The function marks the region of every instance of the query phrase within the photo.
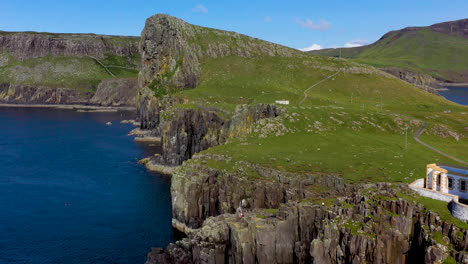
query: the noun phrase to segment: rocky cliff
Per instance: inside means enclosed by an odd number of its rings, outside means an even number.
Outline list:
[[[450,260],[465,264],[468,260],[468,256],[465,252],[468,247],[467,231],[441,220],[438,215],[426,211],[421,205],[399,198],[395,191],[402,187],[391,186],[386,184],[368,185],[359,188],[344,185],[338,180],[334,180],[337,193],[314,195],[308,198],[288,201],[281,196],[283,188],[260,187],[269,192],[260,192],[259,197],[266,194],[275,198],[272,206],[278,209],[258,209],[267,207],[251,195],[241,192],[233,192],[239,195],[237,201],[243,198],[247,199],[247,208],[244,212],[244,217],[240,217],[236,214],[225,213],[211,218],[209,211],[216,212],[217,207],[208,207],[213,196],[208,193],[202,194],[203,200],[198,199],[198,206],[194,205],[195,210],[205,209],[205,220],[200,229],[185,229],[189,236],[168,246],[167,249],[154,248],[148,256],[147,264],[158,263],[440,263]],[[207,175],[206,187],[194,188],[190,195],[210,190],[217,196],[222,197],[222,191],[207,185],[216,182],[212,173]],[[317,186],[321,184],[312,177],[309,184]],[[265,183],[256,180],[253,190]],[[298,189],[309,190],[307,183]],[[295,188],[287,188],[287,194]],[[230,187],[238,184],[235,180]],[[328,183],[330,191],[332,186]]]
[[[132,99],[127,98],[136,88],[136,81],[121,80],[123,78],[136,78],[138,66],[139,54],[138,48],[139,38],[135,37],[111,36],[88,34],[64,34],[25,32],[6,32],[0,31],[0,82],[2,86],[0,102],[5,103],[48,104],[67,104],[134,105],[134,94]],[[110,95],[112,102],[99,100],[104,95]],[[94,96],[96,90],[101,90],[100,94]],[[116,87],[115,92],[108,87]],[[115,79],[111,81],[102,81],[107,79]],[[126,98],[119,98],[122,94]],[[129,92],[123,92],[126,88]]]
[[[200,81],[201,69],[200,63],[203,59],[230,56],[242,56],[246,57],[265,56],[305,56],[299,51],[275,44],[259,40],[236,33],[191,25],[180,19],[166,15],[159,14],[149,18],[142,33],[140,49],[141,53],[141,69],[139,77],[139,92],[137,98],[137,109],[142,129],[153,129],[163,140],[163,155],[155,161],[168,165],[179,165],[194,154],[204,149],[224,143],[232,131],[230,122],[240,122],[246,116],[252,116],[251,123],[262,118],[277,116],[279,111],[273,106],[264,105],[254,106],[236,116],[226,116],[222,110],[213,108],[171,109],[174,104],[184,103],[169,96],[181,89],[190,89],[196,87]],[[162,118],[163,111],[166,118]]]
[[[5,52],[13,56],[15,59],[22,60],[33,58],[49,56],[70,56],[75,57],[91,56],[99,58],[104,58],[105,54],[109,53],[118,56],[130,57],[138,54],[138,47],[139,37],[114,36],[90,34],[61,34],[47,33],[25,32],[8,32],[0,31],[0,52]]]
[[[382,70],[395,76],[402,80],[403,80],[416,86],[423,90],[434,94],[438,94],[437,89],[440,89],[441,87],[438,81],[431,76],[425,74],[414,72],[402,69],[389,67],[391,68],[382,68]]]
[[[356,183],[352,184],[337,175],[319,170],[289,172],[274,162],[283,153],[279,148],[271,166],[261,165],[227,155],[213,154],[207,149],[234,141],[241,145],[249,145],[248,139],[236,140],[246,135],[255,135],[254,126],[260,122],[280,119],[285,113],[285,108],[269,104],[237,104],[234,110],[214,104],[209,106],[192,102],[178,94],[203,84],[203,65],[211,59],[231,56],[261,58],[272,56],[301,58],[308,55],[291,49],[235,33],[194,26],[179,19],[164,15],[157,15],[148,19],[142,34],[140,50],[142,54],[137,101],[137,109],[142,129],[149,129],[151,135],[161,137],[162,154],[149,158],[155,163],[176,167],[172,176],[171,192],[173,211],[173,226],[189,236],[163,249],[154,249],[148,256],[148,264],[155,263],[410,263],[433,263],[449,260],[467,261],[466,251],[468,243],[466,231],[430,212],[417,203],[402,199],[401,194],[411,192],[402,186],[383,184],[363,185]],[[317,70],[335,71],[353,74],[342,68],[342,60],[317,61]],[[329,107],[336,111],[343,111],[343,107],[324,105],[309,108],[290,106],[289,110],[294,109],[310,112]],[[417,79],[423,87],[427,84],[427,79],[400,72],[408,79]],[[275,132],[283,127],[280,121],[267,127]],[[288,122],[298,122],[294,114],[288,115]],[[242,204],[245,216],[241,217],[236,212]],[[379,77],[402,83],[394,78],[385,78],[379,73]],[[345,112],[339,112],[336,116],[347,116]],[[287,68],[295,68],[288,60]],[[354,74],[372,74],[359,71]],[[338,123],[342,121],[326,116]],[[321,151],[315,146],[311,151]],[[309,124],[313,119],[306,119]]]

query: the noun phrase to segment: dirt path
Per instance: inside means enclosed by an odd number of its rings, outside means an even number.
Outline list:
[[[299,102],[299,106],[300,105],[306,100],[308,91],[314,87],[327,80],[335,76],[340,72],[342,71],[340,70],[337,71],[337,72],[325,78],[314,84],[308,88],[304,91],[304,95],[303,99]]]
[[[92,56],[88,56],[94,60],[101,66],[105,69],[107,73],[113,77],[115,77],[115,75],[102,63],[96,58]]]

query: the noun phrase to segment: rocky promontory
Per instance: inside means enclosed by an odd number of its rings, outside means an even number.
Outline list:
[[[251,58],[261,58],[279,56],[283,58],[301,58],[308,55],[295,50],[235,33],[195,26],[168,15],[157,15],[148,19],[142,34],[140,50],[142,55],[137,102],[140,129],[146,129],[151,137],[161,137],[161,153],[143,161],[158,166],[170,166],[172,174],[171,192],[173,211],[173,226],[188,235],[165,249],[155,248],[148,256],[147,264],[158,263],[435,263],[451,260],[461,262],[467,262],[468,237],[466,230],[443,219],[409,198],[413,193],[404,186],[396,184],[365,184],[347,181],[339,175],[320,170],[292,172],[280,166],[272,167],[225,155],[211,154],[210,149],[233,141],[244,136],[256,133],[253,127],[260,122],[280,119],[288,110],[275,104],[263,103],[237,104],[232,110],[214,105],[195,104],[178,94],[182,91],[195,88],[203,82],[203,65],[207,60],[232,56]],[[419,80],[423,87],[427,84],[426,79],[400,72],[406,78]],[[333,113],[341,117],[348,113],[335,113],[344,107],[333,106]],[[298,108],[302,110],[317,111],[321,108]],[[329,69],[324,62],[317,69]],[[249,145],[246,139],[237,143]],[[401,82],[395,78],[387,78],[394,82]],[[358,71],[349,74],[365,74]],[[293,123],[294,116],[288,115]],[[332,60],[338,64],[341,60]],[[331,117],[336,122],[343,122]]]

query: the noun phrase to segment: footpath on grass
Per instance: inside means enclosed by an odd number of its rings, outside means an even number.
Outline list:
[[[337,71],[337,72],[325,78],[314,84],[308,88],[304,91],[304,96],[299,103],[300,106],[306,99],[308,95],[307,94],[309,90],[323,82],[335,76],[340,72],[342,71],[340,70]]]
[[[466,162],[462,160],[452,156],[444,152],[443,152],[436,148],[424,142],[419,138],[420,136],[424,131],[427,126],[427,123],[423,121],[423,124],[413,136],[416,141],[426,147],[448,158],[465,165],[468,165],[468,162]]]

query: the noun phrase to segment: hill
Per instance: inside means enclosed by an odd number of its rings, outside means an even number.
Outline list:
[[[355,48],[327,49],[311,52],[315,54],[334,57],[340,56],[340,51],[342,57],[353,59],[354,61],[371,65],[384,69],[391,68],[395,68],[425,75],[431,76],[441,82],[468,82],[468,62],[465,57],[468,53],[468,19],[441,23],[426,27],[410,27],[390,32],[386,34],[376,42],[370,45]],[[394,74],[401,75],[396,69],[390,70]]]
[[[156,249],[149,255],[148,263],[198,263],[202,261],[217,263],[306,263],[336,257],[336,263],[363,262],[398,263],[405,259],[421,261],[436,242],[446,240],[443,235],[450,236],[452,252],[436,251],[434,259],[463,259],[463,233],[456,231],[440,235],[427,230],[430,217],[421,204],[440,215],[438,226],[449,226],[455,230],[465,230],[468,226],[451,215],[446,203],[416,197],[404,185],[424,176],[426,163],[453,161],[417,143],[411,136],[426,122],[428,126],[421,139],[465,160],[467,156],[466,118],[468,109],[415,87],[371,66],[343,59],[313,55],[233,32],[192,25],[178,18],[159,14],[149,18],[142,33],[141,50],[142,60],[137,107],[142,129],[148,129],[151,135],[161,137],[160,153],[144,160],[148,168],[172,174],[171,189],[174,227],[188,234],[188,238],[169,246],[166,250]],[[238,209],[243,203],[247,209],[240,217]],[[278,105],[278,100],[290,102]],[[428,238],[424,242],[415,238]]]
[[[129,89],[134,91],[130,93],[133,98],[136,92],[136,81],[140,60],[138,47],[139,37],[112,36],[89,34],[70,34],[23,32],[10,32],[0,31],[0,102],[13,103],[74,103],[115,104],[133,104],[134,99],[130,99],[125,91]],[[105,96],[101,93],[91,100],[100,85],[106,92]],[[115,88],[115,93],[107,89],[111,83]],[[112,102],[106,101],[106,97],[114,97]],[[125,97],[121,101],[118,97]]]

